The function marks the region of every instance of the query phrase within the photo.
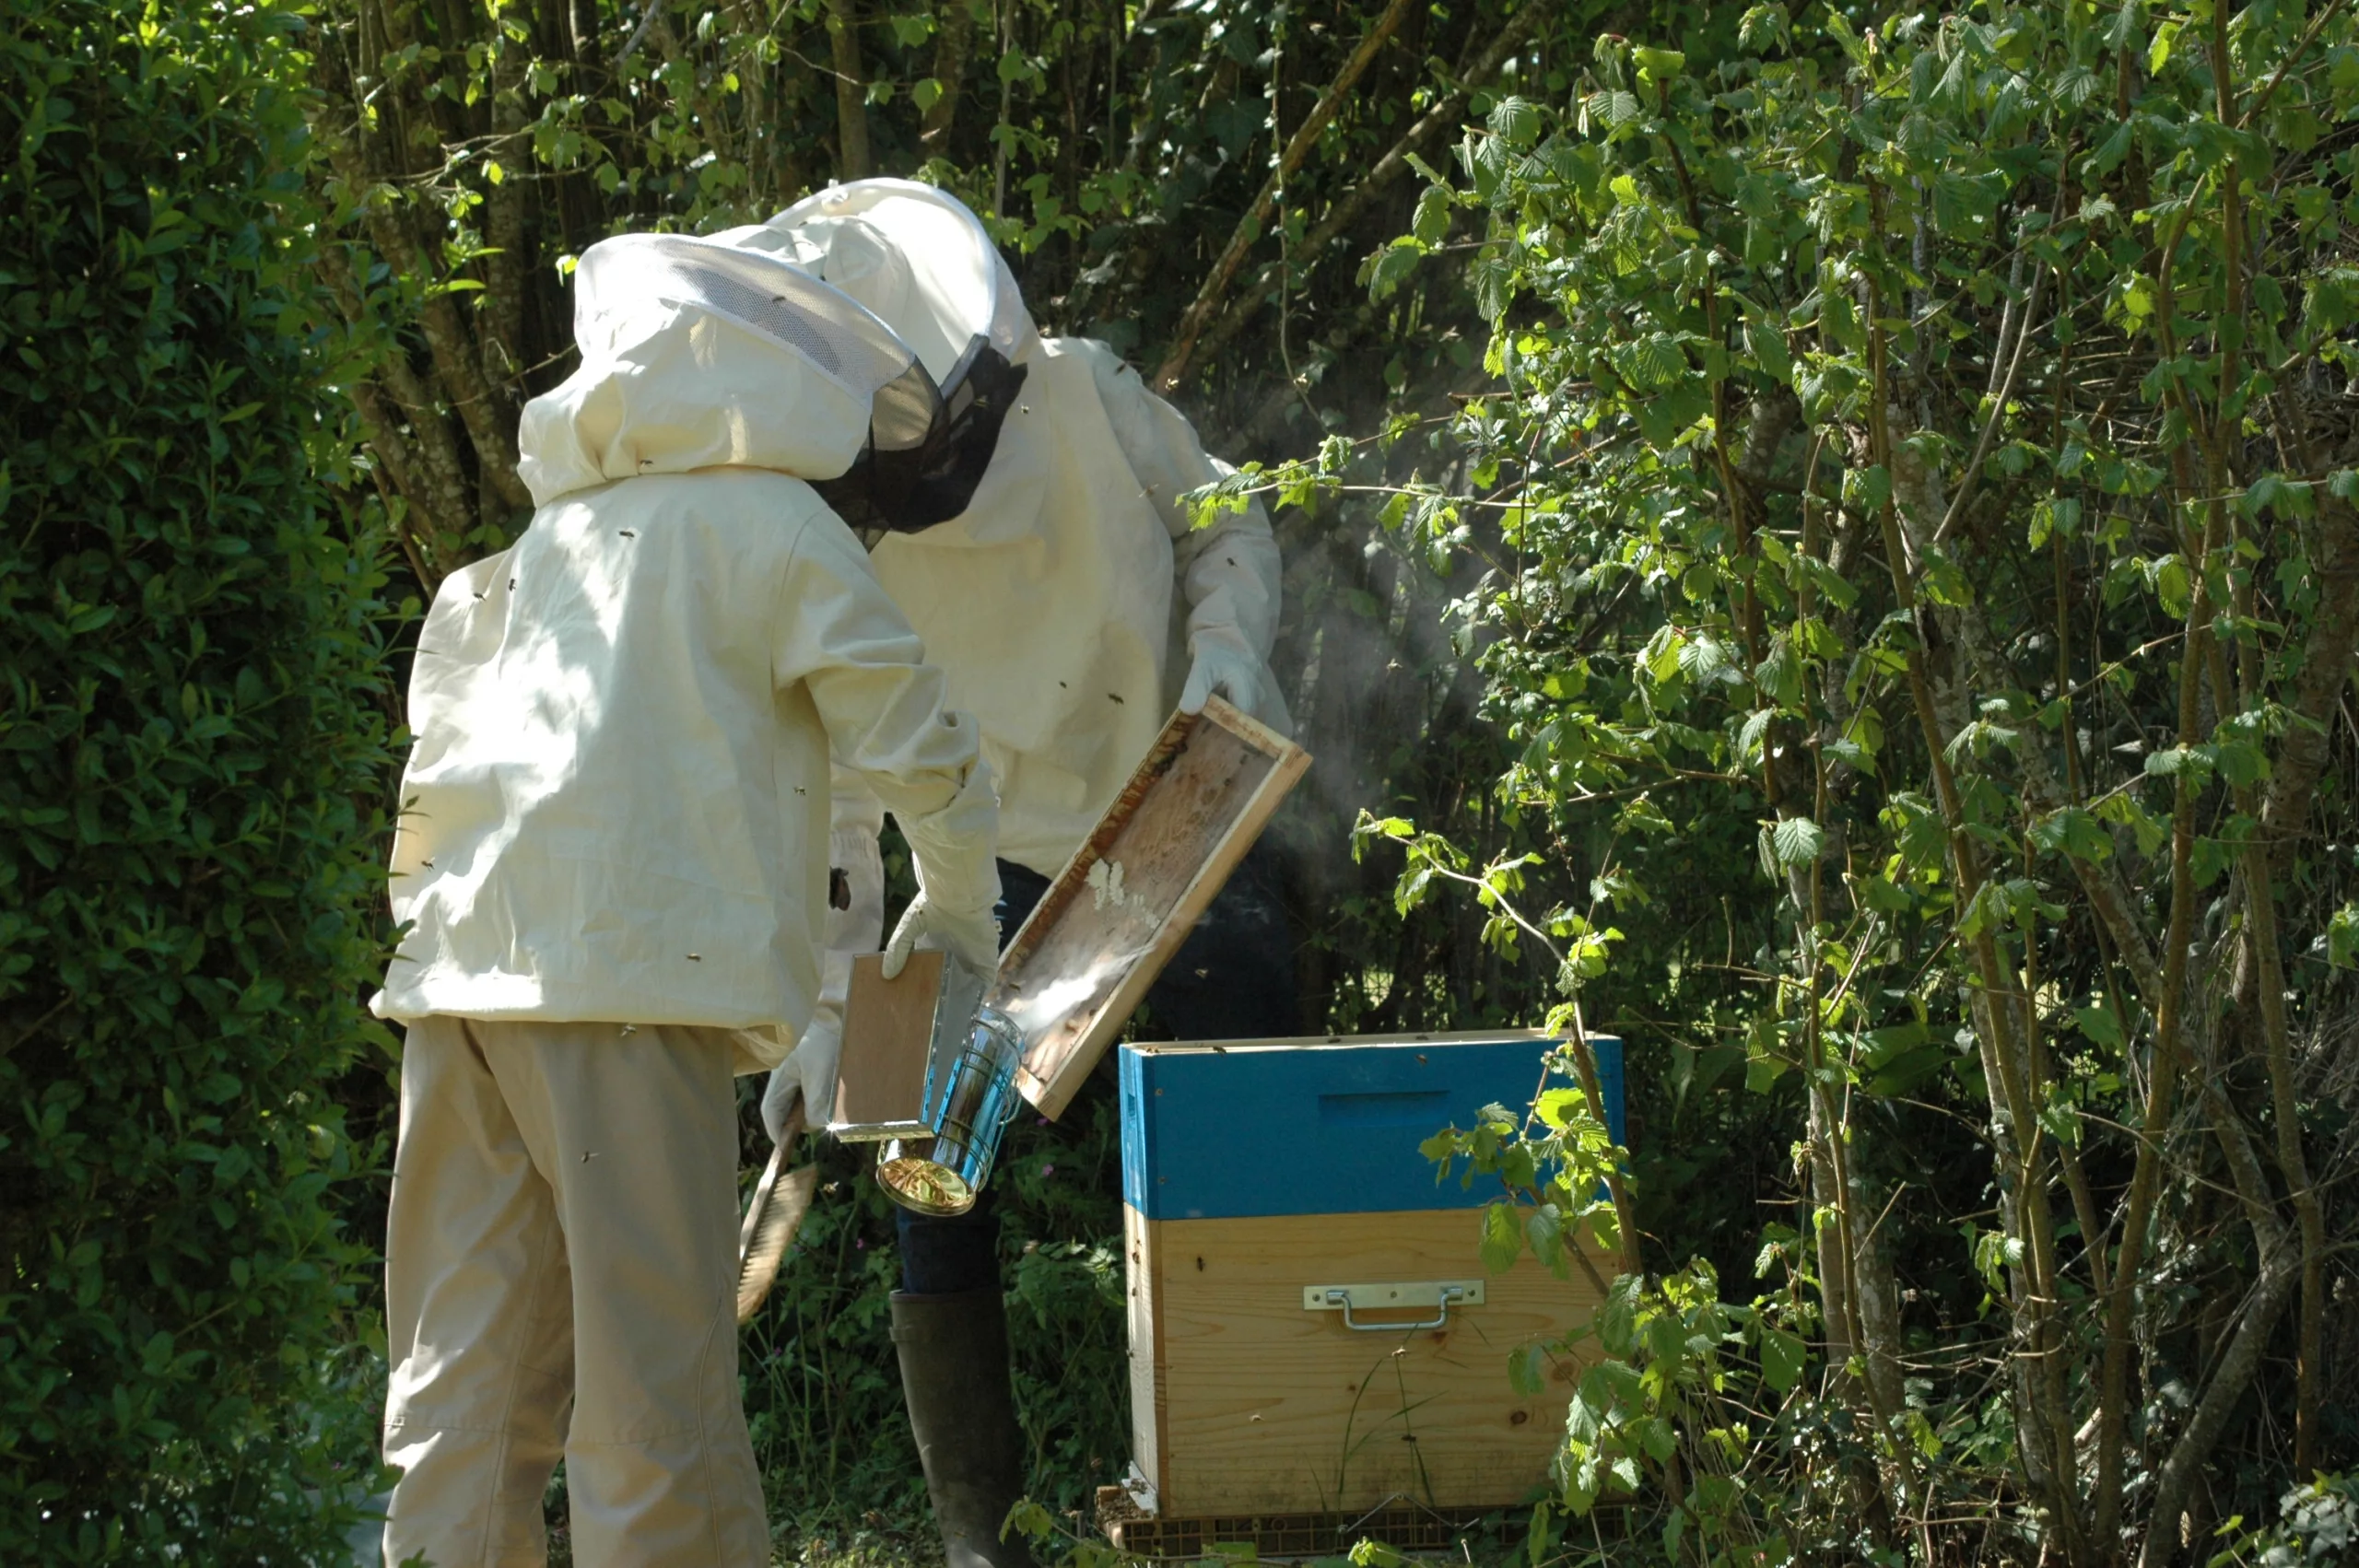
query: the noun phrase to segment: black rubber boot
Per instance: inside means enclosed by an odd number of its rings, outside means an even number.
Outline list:
[[[1022,1492],[1024,1479],[1022,1439],[1014,1412],[1004,1304],[996,1287],[954,1293],[923,1294],[898,1292],[891,1296],[892,1323],[907,1407],[949,1568],[1036,1568],[1028,1545],[1019,1537],[1002,1541],[1000,1527]]]

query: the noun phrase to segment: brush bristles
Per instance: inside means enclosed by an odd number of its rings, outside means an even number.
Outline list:
[[[757,1197],[758,1212],[751,1217],[750,1236],[743,1250],[737,1293],[737,1321],[747,1322],[766,1298],[810,1204],[817,1178],[816,1166],[808,1166],[783,1175],[768,1192]]]

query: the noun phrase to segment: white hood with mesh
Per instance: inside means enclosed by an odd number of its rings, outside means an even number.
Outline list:
[[[867,439],[874,394],[910,368],[913,350],[853,298],[785,259],[718,240],[644,233],[609,239],[585,252],[576,269],[575,333],[583,362],[562,384],[526,404],[520,432],[520,472],[537,504],[620,478],[728,466],[768,469],[811,480],[842,474]]]

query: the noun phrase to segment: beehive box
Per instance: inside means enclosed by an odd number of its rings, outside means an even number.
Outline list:
[[[1578,1369],[1560,1363],[1534,1397],[1516,1393],[1508,1375],[1511,1351],[1585,1323],[1598,1293],[1583,1270],[1562,1281],[1528,1256],[1505,1274],[1486,1275],[1479,1256],[1482,1207],[1499,1191],[1494,1179],[1440,1182],[1417,1145],[1447,1124],[1467,1127],[1485,1104],[1524,1106],[1541,1087],[1549,1036],[1514,1032],[1123,1046],[1121,1058],[1126,1259],[1136,1500],[1164,1520],[1249,1515],[1353,1515],[1396,1499],[1443,1511],[1516,1503],[1547,1477]],[[1612,1130],[1621,1141],[1621,1042],[1593,1037]]]

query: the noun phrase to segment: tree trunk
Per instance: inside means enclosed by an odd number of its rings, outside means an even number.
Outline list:
[[[828,0],[827,28],[830,41],[838,118],[839,177],[847,181],[868,178],[872,171],[865,78],[851,0]]]

